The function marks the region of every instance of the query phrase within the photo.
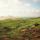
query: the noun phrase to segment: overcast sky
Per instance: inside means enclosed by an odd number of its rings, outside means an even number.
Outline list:
[[[40,16],[40,0],[0,0],[0,16],[9,16],[7,15],[18,17],[36,17]]]

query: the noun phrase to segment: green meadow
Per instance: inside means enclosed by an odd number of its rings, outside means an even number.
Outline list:
[[[1,39],[3,36],[4,35],[9,35],[7,36],[11,39],[9,40],[12,40],[12,38],[17,37],[19,37],[20,31],[24,28],[28,29],[27,28],[29,29],[34,28],[39,28],[40,30],[40,25],[39,26],[35,26],[35,24],[40,24],[40,18],[40,17],[38,18],[32,18],[24,19],[20,18],[15,20],[11,19],[0,20],[0,39],[1,40]],[[15,38],[15,40],[16,40],[16,39]]]

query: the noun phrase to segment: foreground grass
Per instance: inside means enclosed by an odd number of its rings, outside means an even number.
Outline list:
[[[19,40],[15,37],[20,37],[19,34],[24,34],[20,32],[23,31],[27,29],[30,30],[31,28],[31,31],[33,27],[34,28],[40,29],[40,18],[31,18],[29,19],[22,19],[14,20],[12,19],[0,20],[0,38],[3,38],[4,37],[2,36],[7,37],[8,34],[8,37],[12,40],[12,39],[10,38],[15,38],[13,40]],[[31,35],[29,34],[28,34],[29,36]],[[30,36],[29,39],[30,40]],[[37,24],[37,25],[36,26],[36,24]],[[30,34],[30,31],[29,32]],[[21,36],[21,38],[22,38],[22,37]],[[0,39],[0,40],[1,40],[2,39]],[[8,40],[8,39],[7,38],[7,40]],[[20,38],[20,40],[21,40],[21,39]]]

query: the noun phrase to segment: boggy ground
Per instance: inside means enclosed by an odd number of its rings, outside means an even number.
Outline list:
[[[25,29],[21,30],[21,33],[19,34],[20,36],[19,40],[40,40],[40,29],[38,28],[33,28],[29,29]]]
[[[0,39],[1,40],[40,40],[40,29],[38,28],[33,28],[29,29],[23,28],[23,29],[19,31],[19,35],[17,37],[16,35],[12,38],[8,38],[7,35],[4,35],[2,39]]]

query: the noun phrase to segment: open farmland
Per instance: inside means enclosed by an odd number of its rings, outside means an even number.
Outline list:
[[[22,19],[20,18],[15,20],[11,19],[0,20],[0,40],[40,40],[40,17],[38,18],[34,18],[26,19]]]

